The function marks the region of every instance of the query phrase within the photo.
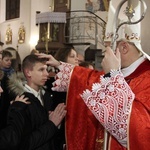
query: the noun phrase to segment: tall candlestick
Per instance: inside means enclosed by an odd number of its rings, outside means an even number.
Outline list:
[[[131,6],[131,0],[128,0],[128,8],[132,7]]]

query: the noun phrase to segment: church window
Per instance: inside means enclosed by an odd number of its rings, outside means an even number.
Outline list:
[[[15,19],[15,18],[19,18],[20,14],[20,0],[6,0],[6,20]]]

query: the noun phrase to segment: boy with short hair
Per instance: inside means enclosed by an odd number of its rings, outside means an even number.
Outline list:
[[[22,136],[22,141],[19,147],[20,150],[36,149],[37,150],[53,150],[53,137],[56,136],[56,135],[58,128],[57,128],[66,114],[65,105],[62,103],[58,105],[54,111],[53,111],[51,107],[53,102],[53,95],[45,90],[43,87],[48,77],[47,67],[46,63],[46,59],[42,59],[35,55],[28,55],[23,61],[22,65],[22,69],[26,79],[26,83],[22,83],[18,85],[18,87],[12,82],[12,86],[11,86],[16,95],[20,94],[18,95],[24,94],[29,100],[31,104],[27,106],[27,117],[25,122],[26,124],[24,128],[24,136]],[[16,79],[12,78],[13,81],[15,82],[20,79]],[[14,88],[18,88],[18,89],[14,89]]]

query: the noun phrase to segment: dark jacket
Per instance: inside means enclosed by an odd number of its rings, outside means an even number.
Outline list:
[[[26,109],[26,113],[24,130],[23,135],[21,138],[21,142],[19,146],[18,145],[18,150],[54,150],[54,146],[53,139],[57,133],[57,128],[54,124],[53,122],[49,121],[48,116],[48,111],[52,111],[53,97],[50,92],[45,91],[45,93],[43,96],[43,100],[44,106],[42,106],[39,100],[31,93],[30,93],[23,91],[24,89],[24,82],[26,82],[21,80],[23,79],[15,79],[18,78],[13,76],[10,80],[9,87],[13,90],[10,91],[14,94],[24,94],[27,98],[28,96],[29,100],[31,103]],[[14,84],[10,84],[10,83],[14,83],[12,82],[18,82],[18,87],[16,84],[15,87],[18,88],[20,89],[14,89]],[[16,92],[20,91],[19,92],[19,93]],[[22,91],[21,89],[22,87]]]
[[[33,94],[29,93],[25,93],[23,94],[30,99],[28,100],[32,103],[26,108],[27,117],[25,121],[24,135],[22,137],[21,143],[19,147],[19,150],[27,150],[31,149],[38,150],[48,150],[52,149],[53,145],[53,139],[55,135],[56,132],[57,134],[57,128],[52,122],[48,120],[48,111],[52,110],[51,109],[51,99],[50,94],[46,92],[43,97],[44,101],[44,107],[42,106],[40,102]]]
[[[2,129],[6,127],[7,118],[8,110],[8,109],[10,105],[10,100],[11,100],[9,96],[9,92],[8,85],[9,76],[14,73],[14,69],[12,68],[6,69],[2,68],[2,70],[4,73],[4,75],[1,81],[1,86],[3,90],[3,93],[1,93],[0,102],[0,121],[1,119],[0,125],[0,129]]]
[[[8,115],[8,120],[7,125],[4,129],[0,130],[0,150],[16,150],[17,146],[20,142],[20,140],[23,134],[23,130],[25,123],[24,125],[25,121],[24,119],[25,117],[25,110],[27,106],[27,105],[21,102],[14,102],[10,107]]]
[[[8,86],[7,84],[8,80],[8,76],[4,73],[3,79],[1,81],[1,86],[3,90],[3,93],[1,93],[0,102],[0,121],[1,119],[0,125],[0,129],[2,129],[6,127],[7,118],[8,110],[8,109],[10,105],[10,100]]]
[[[49,79],[48,79],[45,85],[46,85],[47,90],[51,92],[53,96],[54,101],[52,105],[52,109],[55,109],[58,104],[61,103],[65,103],[66,105],[66,92],[62,92],[52,91],[51,88],[53,87],[52,83],[56,80],[52,77]],[[62,120],[61,125],[58,131],[57,136],[56,135],[54,139],[53,139],[55,147],[55,150],[63,150],[63,146],[66,142],[65,135],[65,119],[63,119],[63,122]]]

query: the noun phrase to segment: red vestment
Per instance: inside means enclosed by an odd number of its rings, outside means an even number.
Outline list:
[[[99,78],[102,73],[100,72],[79,67],[75,67],[72,74],[68,91],[67,106],[67,110],[68,112],[66,118],[66,136],[67,146],[68,150],[88,150],[101,149],[101,144],[96,142],[98,135],[102,140],[103,127],[100,126],[100,131],[98,123],[100,124],[92,114],[83,101],[80,95],[86,89],[91,89],[93,83],[99,82]],[[132,110],[130,118],[129,127],[127,136],[128,136],[127,142],[128,146],[128,149],[133,150],[147,150],[150,143],[150,62],[147,60],[141,64],[130,76],[126,77],[126,80],[130,86],[132,90],[135,95],[135,99],[133,103]],[[109,150],[123,150],[125,149],[114,137],[110,137],[109,146]]]
[[[133,150],[147,150],[149,149],[150,141],[150,61],[147,60],[141,64],[132,74],[127,77],[126,76],[126,80],[130,86],[135,95],[135,99],[132,106],[132,112],[131,112],[129,128],[128,133],[128,149]],[[122,150],[121,148],[119,149],[120,146],[119,145],[114,138],[111,139],[113,139],[111,143],[111,150]]]
[[[74,71],[73,75],[70,79],[74,82],[70,82],[67,101],[67,113],[68,111],[66,118],[66,133],[67,149],[70,150],[93,150],[98,149],[96,150],[101,150],[101,146],[103,142],[103,128],[95,117],[90,110],[89,110],[80,96],[80,95],[86,87],[87,88],[91,88],[93,82],[97,81],[102,73],[103,72],[93,71],[89,69],[86,69],[86,73],[84,72],[85,68],[80,67],[76,67]],[[91,77],[92,75],[92,80],[86,80]],[[84,85],[85,86],[80,86],[80,85]]]

